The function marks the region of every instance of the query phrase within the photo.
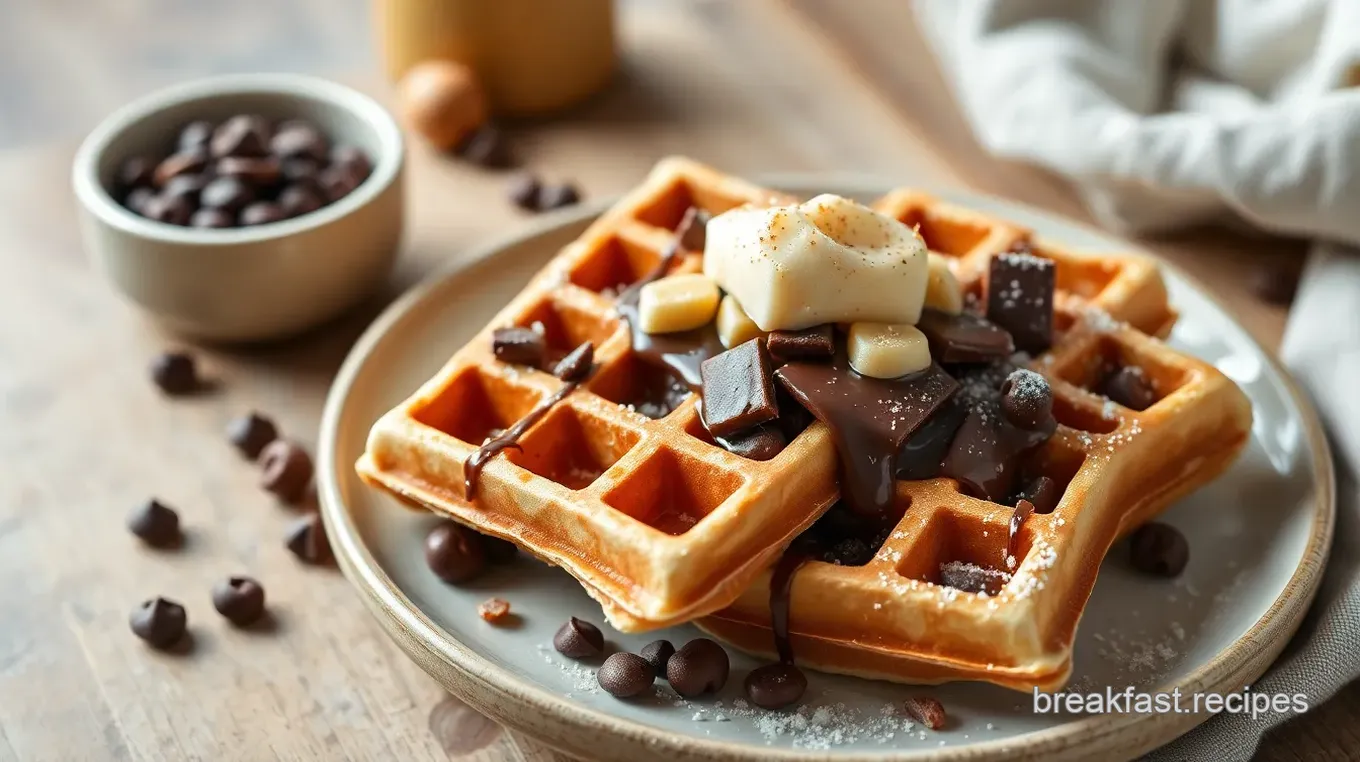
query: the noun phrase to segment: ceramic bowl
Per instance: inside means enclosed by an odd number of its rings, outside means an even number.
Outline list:
[[[231,341],[252,341],[283,337],[315,326],[358,302],[385,281],[397,254],[402,232],[404,143],[401,131],[390,114],[373,99],[344,86],[311,77],[271,74],[210,78],[159,91],[131,103],[112,114],[85,139],[73,163],[73,182],[86,250],[117,289],[170,329],[198,338]],[[239,113],[258,114],[270,119],[301,118],[314,122],[333,144],[353,144],[366,152],[374,165],[371,174],[354,192],[314,212],[283,221],[246,228],[200,229],[171,225],[144,218],[123,207],[110,191],[117,168],[129,157],[142,154],[159,157],[168,154],[182,125],[197,119],[218,121]]]

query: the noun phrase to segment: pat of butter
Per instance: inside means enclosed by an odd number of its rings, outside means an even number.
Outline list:
[[[883,379],[891,379],[926,369],[931,363],[928,342],[924,334],[914,326],[858,322],[851,325],[847,335],[847,348],[848,360],[852,368],[861,375]]]
[[[824,193],[800,205],[759,209],[738,207],[708,221],[703,271],[738,301],[745,312],[762,331],[798,330],[826,323],[869,322],[897,324],[916,324],[924,304],[928,275],[927,248],[918,234],[902,223],[845,198]]]
[[[641,331],[651,334],[669,333],[695,329],[712,321],[718,308],[719,300],[719,289],[709,277],[697,273],[668,276],[647,284],[642,289],[639,295],[638,311]]]

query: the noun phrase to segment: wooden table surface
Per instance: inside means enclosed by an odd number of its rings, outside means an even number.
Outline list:
[[[470,243],[504,231],[522,219],[501,197],[504,179],[415,147],[411,157],[407,246],[385,295],[329,326],[283,345],[197,349],[217,391],[190,400],[165,401],[146,379],[146,364],[160,349],[181,344],[122,303],[87,265],[78,240],[67,176],[75,141],[35,145],[35,138],[82,131],[120,101],[182,75],[246,68],[308,69],[350,81],[388,97],[369,60],[365,4],[360,0],[217,3],[131,0],[86,6],[74,17],[69,2],[33,3],[9,10],[0,43],[0,94],[0,145],[25,144],[0,153],[0,459],[10,467],[0,494],[0,760],[205,759],[556,759],[554,752],[494,725],[444,693],[388,641],[335,570],[301,568],[282,546],[281,533],[292,516],[256,488],[254,469],[236,457],[220,433],[228,419],[253,407],[273,414],[287,433],[312,445],[328,383],[352,341],[385,302],[434,268],[459,258]],[[524,162],[552,177],[576,178],[593,197],[629,188],[659,156],[682,152],[740,174],[815,169],[871,173],[902,183],[968,188],[1011,197],[1085,220],[1074,195],[1051,176],[986,158],[969,136],[906,10],[895,0],[860,0],[851,15],[835,0],[751,0],[739,3],[636,0],[622,4],[623,70],[609,92],[565,118],[512,130]],[[1253,268],[1270,257],[1298,256],[1297,244],[1206,231],[1144,245],[1203,279],[1263,344],[1277,346],[1286,312],[1258,301],[1246,288]],[[1359,747],[1360,689],[1352,685],[1337,698],[1266,739],[1263,759],[1345,759]],[[160,593],[184,602],[189,610],[194,649],[180,656],[151,652],[127,632],[126,614],[140,600]],[[242,632],[224,626],[207,601],[212,582],[231,573],[250,573],[265,584],[276,623],[270,632]],[[180,509],[187,545],[175,553],[144,550],[122,527],[126,511],[153,494]]]

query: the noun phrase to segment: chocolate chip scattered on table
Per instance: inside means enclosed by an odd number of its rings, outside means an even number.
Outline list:
[[[257,461],[261,471],[260,485],[285,503],[296,504],[302,500],[312,479],[314,468],[311,457],[301,445],[285,439],[276,439],[261,450]]]
[[[231,576],[217,583],[212,589],[211,596],[214,607],[220,614],[236,626],[247,626],[259,620],[265,611],[265,591],[262,585],[252,578],[243,576]]]
[[[183,606],[178,603],[162,597],[146,600],[133,610],[129,617],[129,625],[134,634],[156,649],[165,650],[175,646],[183,637],[187,629],[187,615]]]
[[[129,531],[151,546],[161,548],[173,547],[181,541],[181,532],[178,514],[172,509],[153,497],[143,503],[131,512],[126,521]]]
[[[258,458],[262,450],[278,438],[277,428],[271,419],[253,411],[231,420],[226,430],[228,440],[247,459],[254,460]]]
[[[294,522],[289,528],[285,536],[285,544],[289,551],[302,562],[309,565],[324,565],[329,563],[333,557],[332,550],[319,514],[310,513]]]
[[[190,354],[185,352],[171,351],[158,355],[153,361],[151,367],[151,378],[158,388],[168,396],[183,396],[197,391],[202,385],[198,374],[196,359]]]

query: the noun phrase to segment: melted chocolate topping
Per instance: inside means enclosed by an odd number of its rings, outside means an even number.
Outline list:
[[[784,552],[772,571],[769,602],[771,613],[771,628],[774,635],[776,648],[781,663],[790,665],[794,664],[794,657],[789,636],[789,618],[792,582],[795,572],[811,558],[796,542]]]
[[[465,499],[469,501],[474,499],[477,486],[482,469],[487,461],[496,454],[505,449],[522,449],[517,441],[529,428],[540,420],[559,402],[579,386],[579,382],[569,382],[541,402],[524,417],[511,426],[487,441],[464,462],[464,474]]]
[[[942,463],[941,475],[958,480],[965,493],[995,502],[1002,502],[1013,493],[1021,457],[1046,442],[1056,430],[1056,422],[1051,415],[1035,429],[1020,428],[1008,421],[1001,409],[1001,386],[1014,368],[1008,363],[1001,362],[964,372],[960,379],[963,389],[959,396],[968,411]]]

